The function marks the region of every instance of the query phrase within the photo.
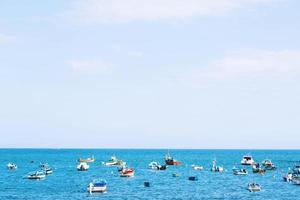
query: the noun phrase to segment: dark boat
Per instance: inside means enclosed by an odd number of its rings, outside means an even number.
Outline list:
[[[165,156],[165,161],[166,165],[180,165],[181,163],[181,162],[174,159],[173,158],[169,153]]]
[[[150,187],[150,182],[144,182],[144,186],[146,187]]]
[[[188,180],[193,181],[197,181],[198,179],[199,178],[195,176],[192,176],[188,177]]]

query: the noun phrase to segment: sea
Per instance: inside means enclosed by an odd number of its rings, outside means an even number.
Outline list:
[[[29,200],[67,200],[84,199],[91,200],[95,199],[112,200],[132,200],[139,199],[160,200],[169,199],[167,200],[224,199],[232,200],[237,199],[261,200],[269,199],[280,200],[284,199],[291,200],[300,200],[300,185],[284,182],[282,177],[287,173],[289,169],[300,162],[300,150],[178,150],[172,149],[168,151],[177,160],[183,163],[179,166],[170,166],[164,171],[155,171],[148,168],[148,164],[153,160],[164,164],[164,157],[168,150],[164,149],[53,149],[0,149],[0,199]],[[232,170],[233,166],[242,167],[240,163],[242,156],[250,153],[256,162],[261,162],[265,159],[271,159],[278,169],[272,171],[267,171],[264,175],[252,173],[251,167],[247,167],[250,174],[243,176],[233,175]],[[119,177],[116,167],[106,167],[101,163],[109,160],[112,155],[127,162],[127,165],[135,169],[135,176],[130,178]],[[39,163],[48,163],[54,170],[53,174],[42,180],[30,180],[25,178],[28,173],[39,169]],[[87,193],[87,187],[92,180],[97,178],[105,179],[107,183],[107,192],[102,194],[91,194]],[[92,157],[92,155],[96,158],[96,162],[90,163],[89,171],[77,171],[76,167],[78,158]],[[249,182],[255,182],[260,184],[262,188],[261,192],[251,193],[246,189]],[[215,158],[218,164],[226,169],[223,173],[210,172],[211,164]],[[18,170],[8,170],[6,166],[10,162],[17,163]],[[192,165],[200,165],[205,168],[201,171],[193,170]],[[198,176],[198,181],[189,181],[188,176]],[[145,181],[150,182],[150,187],[144,187]],[[173,177],[172,173],[179,173],[180,177]]]

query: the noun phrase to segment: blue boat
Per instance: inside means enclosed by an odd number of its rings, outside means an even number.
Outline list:
[[[102,179],[96,179],[92,181],[89,185],[87,189],[88,192],[91,193],[97,192],[100,193],[106,192],[107,187],[107,183],[106,180]]]

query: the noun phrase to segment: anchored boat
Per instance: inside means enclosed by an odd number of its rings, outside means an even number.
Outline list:
[[[233,174],[236,175],[247,175],[248,173],[246,169],[241,169],[233,168]]]
[[[192,166],[194,170],[203,170],[205,168],[203,166],[193,165]]]
[[[89,165],[85,162],[80,162],[77,166],[77,170],[80,171],[87,171],[89,169]]]
[[[188,180],[193,181],[197,181],[198,179],[198,177],[196,176],[192,176],[188,177]]]
[[[167,166],[165,165],[161,165],[157,162],[152,162],[147,166],[151,169],[156,170],[166,170],[167,168]]]
[[[84,163],[94,162],[95,160],[94,156],[90,157],[92,158],[80,158],[79,157],[78,162],[86,162]]]
[[[7,167],[9,170],[13,170],[17,169],[17,165],[13,163],[9,163],[8,162]]]
[[[255,183],[249,183],[248,186],[248,190],[251,192],[257,192],[261,191],[261,186],[259,184]]]
[[[109,166],[121,166],[126,165],[126,162],[123,161],[118,159],[117,158],[116,156],[112,156],[111,159],[105,162],[103,162],[104,165]]]
[[[181,162],[176,160],[168,153],[165,157],[165,161],[166,165],[180,165],[181,163]]]
[[[125,169],[121,169],[123,170],[118,173],[120,173],[120,177],[133,177],[135,172],[134,169],[130,168],[123,168]]]
[[[255,162],[252,157],[251,155],[247,155],[243,156],[243,159],[241,160],[241,164],[244,165],[253,165]]]
[[[263,161],[262,164],[266,170],[275,170],[276,168],[276,167],[272,162],[271,160],[267,159]]]
[[[216,172],[223,172],[224,170],[224,169],[222,166],[218,166],[216,160],[213,160],[212,163],[211,171]]]
[[[28,180],[29,179],[32,179],[37,180],[44,179],[46,175],[45,174],[44,172],[40,171],[35,171],[37,172],[32,172],[27,175]]]
[[[88,192],[91,193],[97,192],[100,193],[106,192],[107,188],[107,184],[106,180],[100,179],[96,179],[92,181],[89,185],[87,189]]]

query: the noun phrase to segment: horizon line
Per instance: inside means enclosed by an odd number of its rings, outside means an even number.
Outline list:
[[[280,150],[284,151],[286,150],[299,151],[300,149],[299,147],[298,149],[292,148],[152,148],[132,147],[121,147],[123,148],[115,147],[106,147],[100,148],[102,147],[97,148],[81,147],[0,147],[0,150],[9,149],[17,149],[15,150],[22,149],[26,149],[30,150],[30,149],[34,150],[35,149],[54,150],[100,150],[146,150],[249,150],[247,151],[252,150],[254,151],[259,150]]]

